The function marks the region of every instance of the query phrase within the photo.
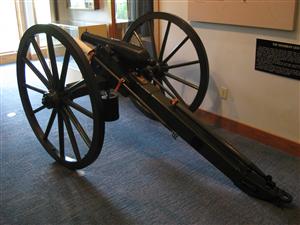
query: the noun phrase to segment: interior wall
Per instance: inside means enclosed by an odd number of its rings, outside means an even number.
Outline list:
[[[209,61],[210,71],[210,82],[207,94],[204,101],[201,106],[202,109],[236,121],[262,130],[275,135],[300,143],[300,81],[258,71],[254,70],[255,58],[256,39],[258,38],[291,43],[300,44],[300,13],[297,14],[296,21],[296,27],[294,31],[285,31],[257,28],[216,24],[193,22],[192,25],[200,37],[206,49]],[[188,0],[180,1],[160,0],[160,11],[168,12],[179,16],[186,20],[188,17]],[[219,93],[220,87],[228,88],[229,92],[228,100],[224,100],[220,98]],[[176,34],[171,34],[168,36],[176,41]],[[181,58],[188,58],[188,55],[182,55]],[[300,5],[299,3],[297,11],[300,12]]]

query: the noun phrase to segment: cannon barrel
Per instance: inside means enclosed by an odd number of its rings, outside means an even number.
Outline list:
[[[118,54],[118,56],[125,60],[127,62],[131,62],[135,64],[143,65],[147,63],[150,57],[149,53],[146,49],[129,43],[114,39],[111,39],[92,34],[88,32],[84,32],[81,36],[81,40],[95,46],[105,46],[107,45],[114,51]]]

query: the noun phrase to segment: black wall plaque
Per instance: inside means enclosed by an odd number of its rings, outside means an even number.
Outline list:
[[[258,70],[278,75],[300,80],[300,45],[298,45],[287,43],[271,41],[269,40],[257,39],[256,46],[256,54],[255,69]]]

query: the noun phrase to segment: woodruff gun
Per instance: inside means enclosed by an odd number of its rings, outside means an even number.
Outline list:
[[[176,16],[160,12],[145,14],[131,24],[122,41],[105,38],[86,32],[81,36],[81,40],[94,47],[88,47],[79,41],[78,43],[64,31],[55,25],[35,25],[27,30],[21,40],[17,57],[17,72],[20,95],[27,118],[36,136],[48,153],[61,164],[71,169],[79,169],[87,166],[96,160],[101,150],[104,137],[104,126],[105,122],[117,120],[119,117],[117,92],[130,97],[138,108],[147,116],[160,122],[176,136],[180,136],[198,152],[229,178],[238,187],[251,196],[278,204],[288,203],[292,202],[292,196],[276,186],[271,176],[265,174],[253,163],[226,141],[219,137],[197,119],[193,112],[198,109],[205,96],[209,80],[208,63],[205,49],[199,37],[189,24]],[[194,93],[194,100],[186,99],[179,90],[177,82],[190,93]],[[197,83],[177,74],[187,71],[198,78]],[[185,46],[194,58],[190,60],[180,60],[180,55],[184,54]],[[32,49],[36,54],[38,62],[27,56]],[[156,33],[163,31],[159,47]],[[47,51],[38,44],[42,40],[46,40],[46,47]],[[170,37],[171,33],[176,33],[177,45]],[[167,48],[170,43],[173,48]]]

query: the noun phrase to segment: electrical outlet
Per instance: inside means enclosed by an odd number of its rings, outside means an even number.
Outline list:
[[[225,100],[227,100],[228,96],[228,88],[224,87],[221,87],[220,90],[220,97]]]

